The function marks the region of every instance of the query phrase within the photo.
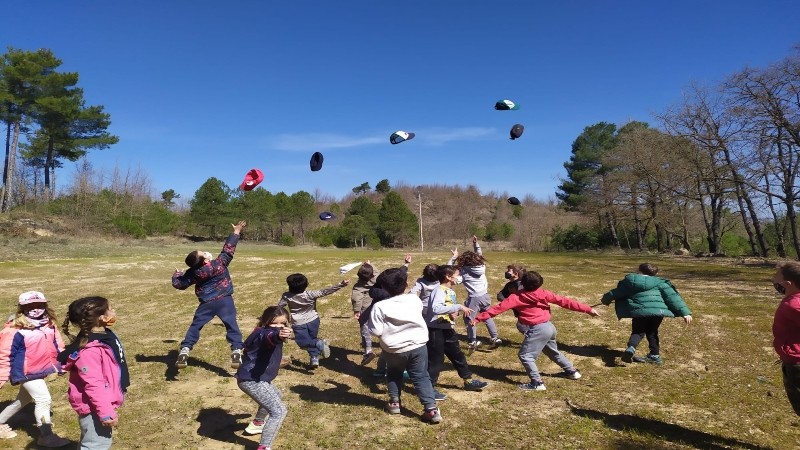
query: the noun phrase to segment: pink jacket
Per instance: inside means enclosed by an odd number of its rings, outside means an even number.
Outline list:
[[[114,356],[112,349],[107,345],[97,341],[91,341],[82,349],[69,355],[65,368],[69,373],[68,400],[75,411],[80,415],[94,413],[102,420],[118,418],[116,410],[124,401],[124,395],[120,385],[120,368]]]
[[[16,328],[13,321],[8,321],[0,332],[0,385],[10,379],[13,385],[36,379],[40,379],[54,373],[62,373],[61,366],[56,359],[58,353],[64,349],[64,343],[58,330],[51,322],[49,325],[36,328]]]

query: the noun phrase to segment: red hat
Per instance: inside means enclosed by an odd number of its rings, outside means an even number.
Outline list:
[[[239,188],[245,191],[249,191],[255,188],[259,184],[263,181],[264,177],[263,173],[258,169],[251,169],[245,176],[244,180],[241,184]]]

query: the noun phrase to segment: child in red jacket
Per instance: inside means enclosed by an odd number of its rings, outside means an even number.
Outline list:
[[[577,381],[582,375],[565,356],[558,351],[556,340],[556,330],[550,319],[550,304],[553,303],[567,309],[586,313],[594,317],[599,315],[597,311],[587,305],[540,288],[544,282],[540,274],[534,271],[527,271],[522,275],[521,280],[523,290],[509,295],[506,299],[476,316],[472,323],[484,321],[510,309],[518,313],[517,329],[525,336],[518,354],[531,382],[518,385],[521,390],[530,391],[542,391],[546,390],[535,362],[536,358],[543,352],[564,370],[563,376]]]

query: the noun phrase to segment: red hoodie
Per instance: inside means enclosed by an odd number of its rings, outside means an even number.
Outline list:
[[[778,306],[775,313],[772,330],[774,338],[773,343],[774,348],[782,362],[793,364],[800,364],[800,292],[784,297]]]
[[[493,306],[484,312],[478,314],[475,318],[479,321],[484,321],[501,313],[510,309],[513,309],[519,313],[518,321],[525,325],[531,326],[543,323],[549,321],[551,318],[550,308],[549,304],[553,303],[563,308],[575,311],[587,313],[591,313],[591,307],[587,305],[566,297],[562,297],[544,289],[539,289],[532,291],[523,291],[516,294],[512,294],[500,303]]]

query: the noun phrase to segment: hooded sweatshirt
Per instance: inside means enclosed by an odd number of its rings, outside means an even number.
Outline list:
[[[460,274],[462,277],[462,283],[467,291],[468,297],[478,297],[487,294],[488,290],[488,280],[485,274],[486,272],[486,265],[480,265],[478,266],[469,266],[459,267]],[[480,245],[476,244],[474,246],[474,250],[478,255],[482,255],[482,251]],[[453,257],[448,261],[448,265],[453,265],[457,258]]]
[[[416,295],[409,293],[395,296],[373,304],[368,322],[368,326],[371,332],[380,338],[381,349],[390,353],[403,353],[426,345],[428,338],[428,329],[422,314],[422,304]]]
[[[111,348],[102,342],[96,340],[88,343],[84,348],[69,355],[65,367],[69,374],[68,399],[72,407],[79,415],[96,414],[101,420],[116,419],[117,415],[116,409],[124,403],[124,394],[120,382],[121,371]]]
[[[428,297],[428,301],[423,304],[423,315],[429,328],[446,329],[453,329],[454,322],[450,314],[459,312],[461,308],[457,301],[455,292],[452,288],[441,285],[437,283],[437,287]]]
[[[59,351],[63,350],[64,346],[60,333],[51,320],[48,324],[39,327],[33,326],[16,327],[13,321],[9,321],[0,333],[0,381],[10,381],[14,385],[37,379],[44,378],[50,374],[62,372],[62,368],[56,358]],[[30,323],[23,319],[21,323]]]
[[[655,276],[651,276],[635,273],[626,275],[618,284],[616,288],[603,295],[601,302],[605,305],[609,305],[612,301],[616,301],[614,310],[619,318],[627,318],[657,316],[670,317],[684,317],[692,314],[682,298],[669,280]]]
[[[780,303],[775,313],[772,330],[774,339],[773,346],[781,361],[785,363],[794,364],[800,364],[800,292],[796,294],[785,296]]]
[[[111,350],[120,369],[120,385],[123,392],[126,392],[130,384],[130,378],[126,359],[123,346],[117,335],[110,329],[106,327],[104,332],[89,332],[88,342],[96,341],[108,346]],[[82,337],[80,333],[58,356],[58,360],[62,365],[66,364],[71,354],[79,351]]]

